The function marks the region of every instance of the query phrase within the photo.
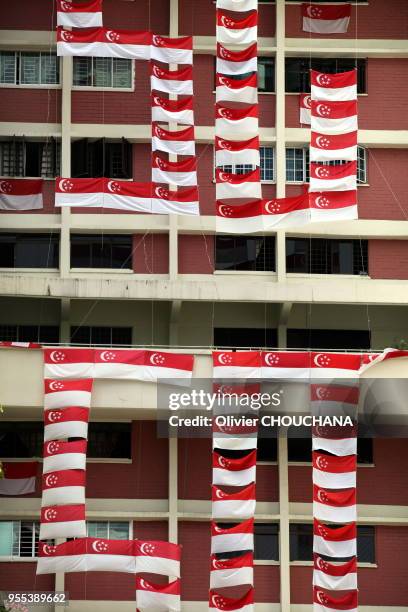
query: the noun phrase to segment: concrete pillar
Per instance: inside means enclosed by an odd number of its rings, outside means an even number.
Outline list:
[[[168,525],[168,532],[169,542],[176,543],[178,542],[178,442],[177,438],[169,438],[169,500],[168,507],[169,514]]]
[[[286,303],[281,304],[280,309],[278,323],[278,348],[283,349],[287,348],[287,332],[288,320],[292,309],[293,303],[289,302],[284,302]]]
[[[280,562],[280,595],[281,611],[286,612],[290,610],[290,543],[289,520],[289,497],[288,474],[288,449],[286,432],[281,431],[278,440],[278,462],[279,484],[280,529],[279,534]]]
[[[60,331],[60,343],[66,344],[70,343],[71,336],[70,329],[70,308],[71,300],[68,298],[62,298],[61,301]]]
[[[62,57],[62,86],[61,133],[61,176],[66,177],[71,177],[71,96],[73,69],[73,57]],[[67,277],[70,273],[70,226],[71,212],[69,207],[61,207],[61,214],[60,258],[60,273],[62,277]]]

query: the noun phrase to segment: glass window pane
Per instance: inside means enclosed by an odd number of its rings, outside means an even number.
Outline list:
[[[41,53],[41,84],[56,84],[59,82],[58,67],[58,63],[59,61],[55,53]]]
[[[40,84],[40,53],[30,52],[22,52],[20,55],[20,80],[21,84]]]
[[[271,147],[260,147],[260,155],[261,169],[260,167],[261,175],[261,181],[274,181],[274,149]]]
[[[112,86],[116,88],[130,88],[132,84],[132,60],[124,59],[112,58],[112,69],[113,77]]]
[[[109,539],[128,540],[129,538],[129,523],[123,522],[109,522]]]
[[[20,545],[19,556],[24,557],[33,557],[34,555],[33,543],[34,543],[33,537],[34,523],[31,521],[22,521],[20,525]]]
[[[92,86],[92,57],[73,57],[73,86]]]
[[[94,70],[93,79],[93,85],[96,87],[112,87],[112,63],[111,58],[98,58],[93,58],[93,66]]]
[[[0,556],[12,556],[13,552],[13,521],[0,521]]]
[[[16,84],[16,53],[11,51],[2,51],[0,54],[0,83],[11,84]]]
[[[93,521],[91,522],[87,522],[87,533],[88,537],[94,537],[108,539],[108,521]]]
[[[274,92],[275,88],[275,71],[274,58],[264,57],[258,57],[258,90],[262,92]]]

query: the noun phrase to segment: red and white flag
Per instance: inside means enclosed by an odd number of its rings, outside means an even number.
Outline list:
[[[193,64],[193,41],[192,36],[188,36],[173,38],[152,34],[151,59],[160,62],[170,64]]]
[[[152,123],[152,151],[162,151],[166,153],[174,155],[191,156],[195,156],[195,148],[194,127],[192,126],[176,131],[171,131],[167,130],[155,123]]]
[[[216,166],[222,166],[232,164],[249,164],[255,166],[260,166],[259,137],[257,136],[245,141],[236,141],[223,139],[216,136],[215,139],[215,162]]]
[[[300,123],[306,125],[310,125],[311,121],[311,95],[306,93],[307,94],[300,94],[299,99],[299,112],[300,110],[299,121]]]
[[[130,540],[114,540],[84,537],[54,546],[40,542],[39,547],[39,556],[37,564],[37,574],[44,574],[61,572],[66,573],[72,572],[101,571],[135,573],[136,569],[134,550],[134,542]]]
[[[199,196],[197,187],[179,187],[177,191],[171,191],[163,186],[153,184],[153,189],[152,212],[156,214],[169,214],[192,215],[199,215]]]
[[[213,351],[213,379],[249,379],[261,377],[261,355],[259,351],[235,351],[231,352],[219,351]]]
[[[149,60],[151,53],[151,44],[152,36],[150,32],[146,31],[116,30],[101,27],[97,28],[75,31],[75,32],[59,27],[57,29],[57,56],[66,56],[107,57],[130,59]]]
[[[320,521],[324,521],[340,523],[347,523],[356,521],[357,514],[356,509],[356,489],[354,488],[338,491],[334,491],[313,485],[313,516]]]
[[[234,198],[246,199],[261,198],[262,196],[260,177],[260,172],[259,168],[247,173],[241,174],[237,174],[226,172],[219,168],[216,168],[216,201]]]
[[[171,576],[179,578],[180,574],[181,546],[176,544],[160,541],[150,541],[134,540],[136,563],[136,573],[150,573]]]
[[[257,74],[254,73],[243,79],[237,79],[217,73],[216,78],[216,102],[238,102],[250,104],[256,104],[258,100],[257,79]]]
[[[215,612],[219,610],[226,612],[253,612],[254,608],[254,590],[252,586],[245,595],[239,598],[231,598],[220,594],[216,591],[211,590],[210,595],[209,612]]]
[[[181,608],[180,599],[180,578],[174,581],[164,585],[154,584],[143,578],[136,577],[136,605],[139,610],[153,610],[156,612],[179,612]]]
[[[352,557],[357,554],[357,531],[355,523],[336,528],[325,525],[314,519],[313,551],[321,555],[335,558]]]
[[[71,207],[93,207],[135,211],[145,213],[152,213],[152,183],[139,183],[131,181],[120,181],[106,178],[90,179],[65,178],[59,177],[55,183],[55,203],[56,207],[68,206]]]
[[[330,4],[325,5],[321,4],[302,3],[303,31],[322,34],[334,34],[344,33],[348,30],[351,13],[351,4],[330,5]]]
[[[348,220],[358,219],[357,190],[352,191],[326,192],[309,193],[310,213],[310,220],[316,222]]]
[[[352,191],[357,189],[357,161],[352,161],[334,165],[329,165],[321,163],[310,162],[310,181],[309,192],[318,192],[335,191],[337,192]]]
[[[216,0],[216,8],[239,12],[245,12],[253,10],[257,10],[258,6],[258,0]]]
[[[42,475],[42,493],[41,506],[47,506],[77,504],[85,504],[86,471],[79,469],[60,470],[47,473]]]
[[[14,179],[4,178],[0,180],[0,210],[13,210],[11,211],[43,209],[43,194],[42,196],[43,183],[43,179]]]
[[[310,373],[310,352],[267,352],[263,351],[261,354],[262,362],[262,368],[261,372],[262,378],[266,380],[271,379],[309,379]]]
[[[358,376],[359,369],[361,365],[361,354],[343,353],[324,353],[312,352],[310,356],[311,362],[311,376],[318,379],[329,378],[348,378],[354,381]]]
[[[227,493],[215,485],[212,486],[212,518],[217,520],[229,518],[240,519],[245,519],[254,516],[256,503],[255,484],[251,484],[243,489],[236,493]]]
[[[66,441],[52,441],[44,443],[43,452],[43,474],[55,471],[62,470],[86,470],[86,460],[87,440],[84,440],[70,442]]]
[[[215,555],[211,555],[210,578],[210,589],[219,589],[228,587],[253,584],[253,552],[249,552],[236,557],[225,559],[221,559]]]
[[[39,540],[45,540],[49,539],[77,537],[81,538],[86,536],[85,505],[80,504],[78,505],[50,506],[41,508],[41,518]]]
[[[335,489],[351,488],[356,486],[356,471],[357,467],[356,460],[356,455],[353,455],[341,457],[324,454],[314,451],[313,454],[313,483],[321,487],[325,487]]]
[[[259,199],[242,204],[227,204],[217,201],[216,206],[216,231],[224,233],[241,233],[245,234],[263,231],[279,227],[285,228],[290,227],[298,227],[310,222],[309,200],[307,193],[300,196],[270,200]]]
[[[240,139],[245,138],[249,139],[258,136],[258,104],[250,105],[244,108],[229,108],[217,102],[216,107],[216,135],[226,139],[232,139],[238,134]]]
[[[157,94],[152,94],[152,121],[155,122],[176,123],[188,125],[194,125],[193,96],[188,96],[180,100],[171,100],[167,98],[164,98]]]
[[[357,69],[336,74],[322,73],[311,69],[311,97],[313,100],[328,101],[348,101],[357,99]]]
[[[169,94],[178,95],[193,95],[193,75],[191,66],[186,66],[178,70],[166,70],[155,63],[151,61],[150,68],[151,89]]]
[[[347,406],[352,408],[357,409],[359,401],[359,388],[358,384],[354,385],[317,384],[316,384],[310,384],[310,398],[314,413],[316,413],[318,408],[321,407],[327,412],[325,413],[335,414],[337,408],[341,407],[343,408]]]
[[[353,161],[357,160],[357,131],[351,132],[346,134],[330,135],[312,131],[311,135],[310,158],[311,162],[323,162],[339,160],[349,161]]]
[[[325,451],[337,456],[342,457],[356,454],[357,450],[357,437],[329,438],[321,436],[313,436],[312,441],[313,450]]]
[[[42,348],[42,345],[37,343],[27,342],[20,342],[4,341],[0,341],[0,348],[15,348],[34,349],[38,349]]]
[[[253,551],[254,547],[254,519],[251,518],[229,528],[218,527],[215,522],[211,522],[211,553],[217,555],[221,553],[241,551]]]
[[[333,102],[324,102],[312,100],[311,105],[311,127],[312,131],[327,135],[337,135],[355,132],[358,128],[357,101]]]
[[[74,406],[90,408],[93,379],[73,380],[63,380],[45,379],[44,384],[45,388],[44,405],[45,410],[50,409],[57,409]],[[53,362],[57,368],[51,368],[56,376],[63,377],[70,376],[68,368],[65,374],[64,369],[60,366],[62,360],[52,361],[52,357],[57,357],[65,354],[65,349],[56,351],[45,349],[45,359],[47,352],[52,364]]]
[[[357,589],[357,563],[355,557],[346,563],[338,564],[340,563],[332,564],[325,560],[317,554],[314,554],[314,562],[313,583],[314,585],[325,589],[334,590],[352,590]]]
[[[257,72],[257,42],[254,43],[245,49],[240,51],[230,51],[218,42],[217,43],[216,72],[225,75],[246,75],[252,72]]]
[[[102,27],[103,23],[102,14],[102,0],[92,0],[84,3],[80,3],[63,0],[57,0],[57,25],[69,28],[91,28]]]
[[[345,610],[349,612],[357,612],[358,600],[357,591],[353,591],[341,597],[337,597],[335,598],[331,595],[317,587],[314,587],[313,594],[314,612],[331,612],[334,610]]]
[[[236,486],[240,487],[248,485],[256,481],[256,449],[241,458],[228,458],[213,450],[213,473],[212,484],[224,486]]]
[[[62,409],[49,409],[44,412],[44,441],[59,440],[69,438],[82,438],[87,439],[88,435],[89,408],[77,407],[67,407]]]
[[[0,479],[0,495],[11,496],[18,496],[33,493],[35,490],[38,462],[34,461],[35,462],[2,462],[3,478]]]
[[[180,186],[197,186],[197,161],[195,157],[185,160],[172,162],[165,159],[157,153],[153,153],[152,158],[152,181],[155,183],[161,183],[172,184]]]
[[[250,44],[257,41],[258,11],[252,11],[247,16],[238,18],[234,17],[220,9],[217,9],[216,19],[217,17],[216,37],[218,42],[225,44]]]
[[[213,425],[213,449],[228,450],[252,450],[257,448],[258,421],[256,417],[243,425],[236,425],[230,424],[220,425],[216,420]],[[226,391],[222,394],[230,393],[231,395],[235,392],[231,388],[231,391]],[[248,395],[253,394],[249,388],[248,391],[243,391]],[[239,391],[235,391],[236,394],[242,395]],[[222,385],[222,387],[230,387],[230,385]],[[230,413],[229,405],[227,408]]]

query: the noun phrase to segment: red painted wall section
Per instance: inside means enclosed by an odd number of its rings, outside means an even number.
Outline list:
[[[205,145],[198,145],[196,151],[198,163],[198,178],[200,202],[200,214],[205,216],[208,215],[215,215],[215,193],[214,170],[214,151],[213,142]]]
[[[34,88],[18,87],[3,88],[1,90],[0,122],[39,123],[60,123],[61,119],[61,89]]]
[[[134,273],[143,274],[167,274],[169,270],[169,243],[168,234],[147,234],[146,236],[142,234],[135,234],[133,237],[133,261],[132,265]]]
[[[166,521],[135,521],[133,524],[133,535],[134,539],[155,540],[161,540],[168,541],[168,526]]]
[[[408,6],[405,0],[395,0],[391,3],[388,3],[383,0],[370,0],[366,6],[361,4],[352,7],[352,15],[350,21],[350,25],[347,33],[343,34],[333,35],[328,39],[327,35],[312,34],[314,39],[324,39],[332,41],[333,38],[346,39],[388,39],[392,38],[397,39],[402,39],[406,38],[407,32]],[[286,4],[286,37],[295,37],[308,38],[310,34],[302,31],[302,22],[300,4],[292,4]]]
[[[214,237],[209,235],[190,235],[184,234],[179,236],[179,245],[178,268],[179,274],[212,274],[214,269]]]
[[[408,241],[398,240],[369,240],[369,274],[371,278],[384,279],[395,279],[408,280]]]
[[[69,592],[69,596],[71,600],[122,601],[135,601],[135,578],[133,574],[129,574],[117,572],[83,572],[81,573],[69,573],[65,574],[65,590]]]
[[[0,565],[0,590],[3,591],[54,591],[55,587],[55,578],[53,574],[36,576],[36,562],[2,562]]]

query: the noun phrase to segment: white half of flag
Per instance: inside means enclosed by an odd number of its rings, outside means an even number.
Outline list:
[[[314,569],[313,576],[313,585],[330,590],[339,590],[344,591],[357,589],[357,572],[351,572],[343,576],[335,576],[327,574],[326,573],[316,569]]]
[[[232,45],[243,45],[250,44],[257,41],[257,26],[236,29],[230,28],[225,27],[221,25],[216,25],[216,35],[217,41],[223,44]]]
[[[233,533],[229,534],[224,534],[216,535],[211,537],[211,553],[213,554],[242,551],[250,550],[250,551],[254,550],[254,537],[253,533]]]
[[[247,117],[240,119],[230,119],[223,117],[218,117],[216,120],[215,131],[216,135],[226,139],[234,139],[239,135],[240,139],[248,139],[257,136],[259,132],[259,125],[258,118],[254,117]]]
[[[159,168],[154,167],[152,170],[152,181],[159,184],[161,183],[178,185],[179,186],[197,186],[197,171],[185,172],[178,172],[166,171]]]
[[[357,548],[356,537],[349,540],[337,541],[327,540],[320,536],[314,535],[313,540],[313,551],[325,556],[342,558],[343,557],[351,557],[357,555]]]
[[[222,9],[239,12],[245,12],[258,9],[258,0],[216,0],[216,7]]]
[[[73,390],[69,390],[65,392],[63,391],[45,393],[44,398],[44,409],[61,408],[73,406],[90,407],[91,399],[91,393],[87,391]],[[71,376],[75,376],[74,372]]]
[[[349,27],[350,17],[344,17],[340,19],[316,19],[304,16],[303,19],[303,31],[308,32],[322,34],[333,34],[346,33]]]
[[[59,440],[69,438],[82,438],[87,439],[88,435],[88,423],[81,421],[67,421],[65,422],[58,422],[51,424],[45,425],[44,430],[44,441]]]
[[[257,448],[257,436],[252,437],[238,436],[227,436],[223,437],[213,437],[213,449],[218,448],[222,450],[250,450]]]
[[[334,179],[321,179],[310,176],[310,184],[309,191],[312,192],[339,191],[349,191],[357,189],[357,178],[355,174],[352,174],[347,176],[341,177]]]
[[[223,85],[216,87],[216,102],[238,102],[252,104],[256,104],[258,101],[258,92],[256,87],[247,86],[240,88],[230,88]]]
[[[180,95],[193,95],[193,80],[180,80],[172,79],[174,80],[161,79],[151,74],[151,90],[155,90],[169,94]]]
[[[187,125],[194,125],[194,111],[190,109],[185,109],[178,111],[171,111],[163,108],[159,106],[152,106],[152,121],[159,122],[171,123],[175,123]]]
[[[321,149],[316,147],[310,146],[310,161],[315,162],[323,162],[339,160],[350,161],[357,161],[357,145],[349,147],[342,149]]]
[[[242,568],[222,569],[218,569],[210,571],[210,589],[216,589],[244,585],[248,584],[253,585],[253,567],[240,567]]]
[[[74,12],[76,11],[69,12],[57,11],[57,25],[68,28],[94,28],[103,26],[102,12],[97,11],[93,12]]]
[[[318,502],[313,501],[313,516],[319,520],[337,523],[347,523],[356,521],[357,515],[356,505],[344,506],[332,506]]]
[[[257,57],[250,58],[241,62],[231,61],[217,57],[216,62],[216,71],[220,74],[235,76],[236,75],[246,75],[252,72],[257,72]]]
[[[313,483],[321,487],[326,488],[338,489],[347,488],[354,488],[356,485],[356,471],[337,473],[324,471],[313,468]],[[344,554],[339,556],[345,556]]]
[[[172,155],[195,156],[195,140],[188,141],[184,141],[161,139],[156,136],[152,136],[152,151],[162,151]]]
[[[348,101],[357,99],[357,85],[350,85],[350,86],[334,88],[330,87],[321,87],[311,84],[311,96],[313,100],[324,101]]]
[[[240,499],[236,500],[227,500],[223,499],[221,500],[212,502],[212,518],[217,520],[222,519],[230,518],[247,519],[255,515],[256,500],[252,499],[244,500]]]
[[[42,493],[41,504],[42,507],[57,505],[82,504],[85,504],[85,487],[81,486],[64,486],[60,487],[43,489]]]
[[[337,135],[344,134],[358,130],[358,116],[356,115],[340,118],[331,119],[312,115],[311,118],[311,130],[322,134],[333,135]]]
[[[352,455],[357,453],[357,438],[330,439],[326,438],[317,437],[313,436],[312,441],[312,446],[313,450],[323,450],[337,456],[347,456]]]
[[[76,521],[42,523],[40,525],[40,530],[39,539],[43,540],[61,538],[86,537],[86,524],[85,520],[78,520]]]
[[[61,453],[44,457],[43,462],[43,474],[60,470],[86,470],[86,453]]]
[[[215,156],[215,160],[216,166],[221,166],[237,164],[243,164],[255,166],[260,166],[260,154],[259,150],[253,149],[244,149],[240,151],[233,151],[225,149],[221,149],[216,151]]]
[[[250,484],[256,480],[256,465],[247,469],[234,471],[232,470],[217,468],[213,468],[212,480],[212,484],[227,486],[244,486]]]
[[[234,198],[258,199],[262,198],[262,190],[260,182],[246,181],[248,182],[242,182],[235,184],[228,182],[216,182],[216,199],[219,200]]]

